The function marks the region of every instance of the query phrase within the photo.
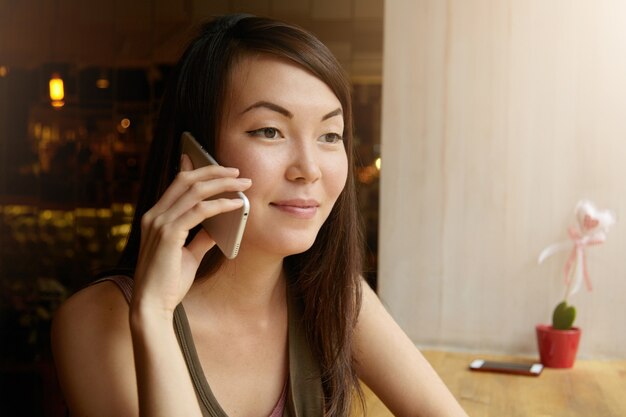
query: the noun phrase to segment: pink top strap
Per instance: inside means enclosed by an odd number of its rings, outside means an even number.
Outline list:
[[[288,382],[286,382],[280,397],[274,409],[270,415],[269,417],[282,417],[284,413],[285,406],[287,397],[287,392]]]

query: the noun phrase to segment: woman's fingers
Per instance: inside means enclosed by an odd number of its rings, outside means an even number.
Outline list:
[[[182,230],[189,230],[199,224],[204,220],[222,213],[235,210],[243,206],[243,201],[237,198],[233,199],[224,198],[214,199],[215,200],[201,201],[182,215],[174,220],[170,225],[173,229]]]
[[[219,199],[205,200],[200,201],[180,214],[173,215],[170,210],[153,219],[149,218],[144,215],[142,219],[142,246],[147,249],[148,253],[156,250],[158,246],[168,247],[172,249],[183,246],[188,234],[189,230],[199,224],[206,219],[222,213],[238,209],[243,206],[243,200],[237,198],[233,199],[225,198],[217,198]]]
[[[238,169],[212,165],[190,170],[192,167],[191,162],[188,156],[184,155],[181,159],[181,170],[176,177],[157,202],[151,209],[152,212],[158,214],[166,210],[179,199],[181,195],[185,193],[192,185],[200,181],[207,181],[222,178],[234,178],[238,177],[239,173]]]
[[[205,255],[215,244],[215,242],[208,234],[204,229],[200,229],[196,235],[187,246],[187,250],[192,254],[198,265]]]
[[[190,157],[186,154],[182,154],[181,157],[180,167],[180,171],[190,171],[194,169],[193,162],[192,162]]]
[[[250,179],[236,178],[222,178],[213,180],[197,182],[189,187],[186,192],[181,195],[167,210],[158,215],[155,219],[155,223],[168,223],[173,221],[195,206],[200,202],[206,200],[214,200],[216,196],[224,197],[220,195],[227,192],[244,191],[250,187],[251,183]]]

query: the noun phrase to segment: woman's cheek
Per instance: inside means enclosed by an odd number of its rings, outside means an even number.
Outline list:
[[[347,157],[344,152],[343,157],[338,160],[333,166],[334,169],[331,170],[330,175],[333,180],[333,193],[336,199],[338,197],[345,187],[347,181],[348,171],[348,164]]]

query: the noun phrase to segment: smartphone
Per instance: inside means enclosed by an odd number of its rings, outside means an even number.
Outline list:
[[[250,210],[250,204],[248,199],[243,192],[226,192],[212,198],[230,198],[228,199],[240,198],[243,202],[243,206],[239,209],[219,214],[204,220],[201,224],[222,252],[228,259],[232,259],[237,256],[247,220]],[[181,138],[181,154],[187,154],[190,158],[195,169],[209,165],[219,165],[217,161],[203,148],[189,132],[183,132]]]
[[[488,361],[480,359],[473,360],[469,367],[469,369],[475,371],[496,372],[532,376],[539,376],[543,369],[543,365],[540,363],[514,363],[510,362]]]

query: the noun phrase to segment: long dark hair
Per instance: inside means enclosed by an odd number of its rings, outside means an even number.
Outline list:
[[[119,264],[121,268],[133,269],[137,261],[140,239],[140,220],[144,213],[155,204],[177,173],[179,161],[180,134],[186,130],[191,131],[210,153],[214,153],[222,116],[223,106],[231,70],[238,59],[247,54],[265,53],[292,61],[309,71],[330,87],[342,105],[345,128],[343,136],[347,154],[349,167],[346,185],[311,248],[303,253],[290,256],[284,262],[290,286],[304,306],[304,324],[310,345],[320,364],[327,416],[348,416],[355,392],[360,394],[358,379],[354,370],[352,351],[352,336],[361,301],[362,238],[358,213],[353,171],[354,163],[350,85],[347,77],[335,57],[316,37],[301,28],[279,21],[247,15],[229,15],[214,20],[202,26],[198,37],[190,43],[177,65],[164,95],[129,238]],[[211,250],[203,262],[204,272],[217,269],[223,260],[219,251]]]

